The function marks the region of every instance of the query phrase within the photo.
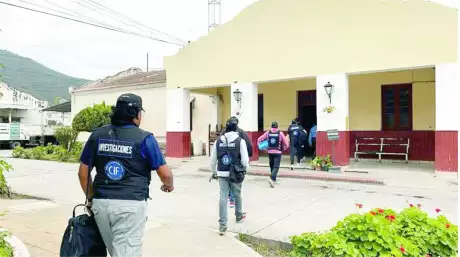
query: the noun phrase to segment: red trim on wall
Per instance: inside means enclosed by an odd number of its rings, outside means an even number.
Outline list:
[[[167,132],[166,135],[166,156],[172,158],[186,158],[191,157],[191,132]]]
[[[458,131],[435,131],[435,150],[436,148],[435,157],[435,170],[437,171],[458,172]]]
[[[327,137],[327,133],[324,131],[318,131],[316,139],[316,156],[325,156],[330,154],[332,158],[332,149],[333,143],[335,144],[334,148],[334,155],[333,159],[336,165],[340,166],[344,166],[349,164],[350,156],[350,135],[349,131],[339,131],[339,140],[335,141],[328,141]]]
[[[409,160],[435,161],[435,131],[350,131],[350,158],[354,158],[354,153],[356,149],[355,144],[356,138],[378,138],[382,137],[401,138],[410,138],[409,156]],[[405,156],[382,156],[382,159],[390,159],[403,160]],[[386,149],[389,151],[402,152],[401,147],[395,146],[396,147],[388,146]],[[360,155],[360,158],[377,158],[377,155]],[[364,147],[360,148],[360,150],[376,150],[374,149],[367,149]]]

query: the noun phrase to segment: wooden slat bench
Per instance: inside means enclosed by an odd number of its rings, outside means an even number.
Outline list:
[[[382,159],[382,155],[386,155],[405,156],[405,162],[408,163],[408,156],[410,144],[410,138],[357,138],[355,141],[355,147],[356,145],[354,156],[355,161],[358,161],[358,155],[372,155],[374,154],[378,156],[378,160],[380,163]],[[397,152],[394,150],[388,151],[387,148],[390,147],[396,147],[402,151]],[[370,149],[371,147],[376,150],[360,150],[360,146],[364,146]]]

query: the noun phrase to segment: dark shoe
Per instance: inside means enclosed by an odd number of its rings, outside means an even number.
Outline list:
[[[227,227],[220,227],[219,229],[219,233],[221,236],[225,234],[227,230]]]
[[[245,212],[243,213],[242,214],[240,218],[237,217],[236,219],[236,222],[239,223],[243,222],[246,218],[246,212]]]

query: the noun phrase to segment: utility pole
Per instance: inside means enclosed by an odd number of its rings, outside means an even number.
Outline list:
[[[210,33],[210,32],[221,24],[221,6],[222,0],[208,0],[208,33]]]
[[[147,51],[147,67],[146,65],[147,69],[147,73],[149,70],[149,54]]]

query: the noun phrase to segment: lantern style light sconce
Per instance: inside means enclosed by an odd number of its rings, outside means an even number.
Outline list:
[[[331,105],[331,98],[334,86],[335,85],[332,85],[329,81],[328,83],[324,85],[324,86],[326,93],[328,96],[330,103]]]
[[[241,108],[242,92],[238,90],[240,89],[236,89],[233,93],[233,95],[236,101],[239,108]]]

